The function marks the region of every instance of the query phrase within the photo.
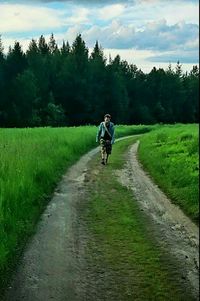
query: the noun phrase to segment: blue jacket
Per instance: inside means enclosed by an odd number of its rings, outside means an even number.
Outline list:
[[[100,137],[103,137],[105,133],[105,128],[103,123],[105,122],[101,122],[98,129],[96,137],[96,141],[97,143],[100,139]],[[115,138],[114,136],[115,132],[114,125],[111,121],[110,123],[109,132],[111,135],[111,144],[114,144]]]

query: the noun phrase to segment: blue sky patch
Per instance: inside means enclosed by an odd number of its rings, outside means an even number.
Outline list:
[[[42,33],[48,39],[53,31],[58,44],[61,45],[63,40],[68,40],[71,44],[78,33],[81,33],[88,47],[92,48],[97,39],[106,51],[114,54],[118,50],[124,52],[124,58],[131,62],[133,50],[137,50],[137,54],[134,59],[136,64],[148,64],[149,62],[160,63],[166,63],[178,60],[186,64],[198,64],[198,58],[199,40],[198,35],[199,31],[198,0],[156,0],[152,1],[142,0],[112,1],[96,0],[91,1],[87,0],[63,0],[58,1],[40,0],[27,1],[19,0],[4,1],[0,0],[0,35],[2,35],[5,51],[17,40],[22,44],[25,51],[32,37],[38,39]]]

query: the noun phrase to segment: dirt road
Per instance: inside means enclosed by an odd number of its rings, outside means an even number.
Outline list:
[[[139,145],[139,141],[130,148],[130,149],[127,155],[127,162],[123,170],[118,173],[118,177],[120,182],[127,187],[129,187],[133,192],[142,209],[153,219],[154,225],[154,235],[159,241],[160,245],[175,257],[177,261],[181,271],[183,279],[187,279],[193,288],[194,295],[198,296],[199,266],[199,229],[178,207],[174,205],[144,171],[137,157],[137,150]]]
[[[52,199],[41,218],[41,220],[38,224],[36,234],[32,237],[28,243],[17,270],[14,275],[4,300],[9,301],[42,301],[46,300],[65,301],[76,301],[88,300],[87,297],[82,298],[85,288],[84,273],[85,265],[82,255],[84,250],[79,250],[79,248],[84,248],[82,233],[78,232],[77,224],[80,223],[78,214],[76,208],[77,202],[84,201],[85,193],[84,194],[88,168],[88,163],[93,156],[98,153],[99,149],[98,147],[84,156],[74,165],[70,168],[58,186]],[[126,167],[121,173],[117,175],[122,184],[131,187],[142,209],[150,215],[155,222],[155,234],[163,247],[176,257],[183,272],[183,276],[189,281],[196,297],[198,294],[198,287],[197,283],[198,277],[198,229],[180,210],[170,203],[165,196],[143,171],[137,160],[137,151],[138,143],[133,145],[128,154]],[[80,245],[79,240],[82,241]]]

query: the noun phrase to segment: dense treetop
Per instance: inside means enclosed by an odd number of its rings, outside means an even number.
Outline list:
[[[179,61],[174,71],[169,64],[167,70],[154,67],[149,74],[145,74],[133,64],[129,64],[118,55],[113,59],[106,60],[102,49],[97,41],[90,56],[83,38],[79,34],[72,45],[64,41],[62,47],[58,48],[53,33],[47,43],[43,35],[37,41],[33,39],[29,45],[28,50],[24,53],[20,44],[16,41],[12,49],[10,46],[8,53],[4,54],[3,44],[0,37],[0,127],[53,126],[61,126],[91,124],[98,124],[105,113],[109,112],[113,117],[114,122],[120,124],[151,124],[160,122],[167,123],[181,122],[186,123],[193,123],[198,121],[199,85],[199,69],[195,65],[189,73],[183,73]]]

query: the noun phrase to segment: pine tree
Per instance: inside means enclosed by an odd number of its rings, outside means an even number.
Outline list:
[[[77,72],[81,73],[87,72],[88,60],[88,49],[85,44],[84,40],[82,38],[80,33],[76,38],[72,45],[72,49],[71,51],[73,58],[74,56],[75,61],[74,61],[76,66],[75,67],[77,68]],[[78,77],[78,74],[77,75]]]
[[[48,47],[51,54],[55,54],[58,50],[58,47],[55,40],[53,33],[52,33],[50,37],[50,40],[48,44]]]
[[[13,78],[17,76],[17,74],[21,73],[26,68],[27,64],[26,58],[24,52],[23,54],[22,46],[18,43],[20,42],[15,42],[14,46],[13,48],[9,47],[9,51],[7,57],[6,63],[7,67],[6,68],[7,70],[8,80]]]
[[[33,111],[36,102],[38,97],[38,91],[36,83],[36,79],[32,71],[27,69],[16,77],[16,79],[12,82],[10,98],[11,102],[10,113],[10,121],[9,121],[11,126],[25,127],[30,125],[31,123]]]
[[[178,60],[176,67],[176,72],[175,72],[178,77],[181,77],[183,72],[182,70],[182,66]]]
[[[61,51],[62,56],[65,57],[70,53],[70,46],[68,42],[68,40],[66,44],[64,40],[63,43],[60,51]]]
[[[183,77],[184,97],[184,101],[182,107],[181,106],[182,114],[181,112],[182,118],[182,122],[188,123],[189,122],[194,122],[198,123],[199,121],[199,70],[197,66],[193,66],[192,70],[189,73],[189,75]]]
[[[115,116],[115,121],[121,123],[123,123],[127,118],[129,99],[127,88],[125,80],[125,75],[123,71],[123,64],[121,63],[121,59],[119,55],[118,54],[107,67],[107,80],[106,85],[107,95],[105,105],[105,111],[107,111],[109,107],[110,109],[111,115]]]
[[[76,120],[76,124],[83,124],[88,121],[88,108],[89,104],[88,89],[88,78],[89,70],[88,49],[85,44],[85,43],[80,34],[76,38],[72,45],[72,49],[69,57],[70,61],[69,66],[70,73],[70,77],[74,87],[73,87],[71,108],[71,117]]]
[[[41,64],[42,58],[37,44],[36,40],[32,39],[30,43],[29,44],[28,48],[26,52],[26,56],[29,67],[30,68],[31,68],[35,75],[36,77],[37,75],[37,70],[41,68]]]
[[[88,106],[89,114],[89,120],[87,120],[91,123],[97,123],[99,119],[100,118],[105,114],[104,109],[104,102],[102,101],[105,97],[106,72],[106,59],[104,58],[103,49],[99,45],[97,41],[96,43],[90,57],[89,64],[89,82],[88,84],[90,88],[88,98],[89,96],[89,108]]]
[[[49,52],[49,48],[48,44],[47,44],[45,39],[43,35],[41,35],[39,39],[38,45],[39,51],[42,55],[47,55]]]
[[[48,69],[49,69],[47,57],[49,56],[42,54],[41,49],[40,49],[38,44],[37,43],[33,38],[29,45],[26,55],[28,63],[29,68],[33,73],[36,79],[36,84],[39,91],[41,102],[41,107],[46,106],[49,91],[49,73]]]
[[[104,58],[103,48],[100,46],[99,45],[98,41],[96,41],[95,45],[90,57],[93,61],[94,60],[96,59],[102,62],[103,63],[107,62],[106,61],[105,56]]]

